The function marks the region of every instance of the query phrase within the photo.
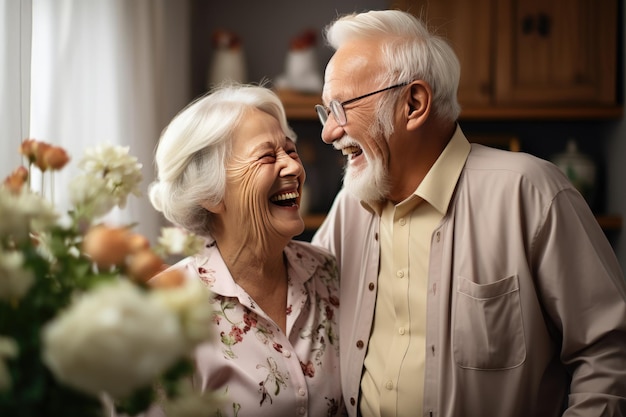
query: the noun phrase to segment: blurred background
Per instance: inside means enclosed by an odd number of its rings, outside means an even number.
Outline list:
[[[305,70],[320,77],[331,53],[321,38],[322,28],[339,15],[373,9],[401,8],[424,18],[435,31],[450,40],[463,65],[459,95],[463,110],[459,122],[471,140],[525,152],[556,162],[570,161],[574,170],[584,165],[593,167],[595,177],[584,193],[622,263],[626,268],[626,243],[621,222],[626,213],[626,125],[623,112],[624,90],[624,0],[370,0],[301,2],[292,0],[219,2],[207,0],[0,0],[0,56],[4,62],[0,71],[1,110],[0,115],[0,175],[6,176],[21,160],[15,151],[23,138],[31,137],[65,146],[78,159],[83,148],[106,141],[127,145],[144,165],[144,191],[153,177],[152,158],[160,131],[185,104],[208,91],[212,82],[228,73],[250,82],[266,82],[278,90],[286,105],[291,124],[299,136],[298,146],[307,170],[307,230],[300,238],[308,240],[319,224],[341,184],[343,158],[319,140],[321,128],[312,106],[320,101],[315,84],[299,85],[289,80],[290,71]],[[121,221],[142,219],[137,229],[152,238],[162,221],[143,196],[118,215]],[[564,155],[569,143],[576,143],[576,153]],[[71,169],[54,180],[64,184]],[[62,184],[54,198],[64,200]]]

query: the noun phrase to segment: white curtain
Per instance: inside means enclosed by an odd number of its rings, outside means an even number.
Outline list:
[[[0,0],[0,147],[0,180],[3,179],[21,163],[21,158],[18,152],[18,148],[23,138],[28,136],[30,96],[30,59],[31,37],[31,0]]]
[[[161,218],[150,205],[146,193],[147,187],[154,177],[153,156],[159,133],[175,113],[183,107],[189,99],[188,66],[188,29],[189,8],[187,0],[32,0],[32,71],[30,137],[64,147],[70,153],[71,163],[55,177],[54,196],[55,202],[60,208],[67,204],[66,184],[77,171],[76,165],[86,148],[106,143],[129,146],[131,154],[137,157],[143,166],[142,198],[131,196],[126,209],[115,212],[106,220],[112,223],[126,224],[137,222],[136,230],[154,241],[162,224]]]

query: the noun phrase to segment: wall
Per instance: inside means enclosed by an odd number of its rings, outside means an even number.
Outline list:
[[[205,92],[206,86],[207,70],[213,50],[210,41],[211,34],[216,29],[226,29],[234,31],[242,38],[247,64],[249,82],[257,82],[266,77],[273,79],[282,73],[290,39],[308,28],[313,28],[318,33],[339,14],[364,11],[371,9],[388,9],[389,0],[344,0],[340,1],[328,0],[309,1],[277,0],[266,2],[255,0],[233,0],[226,2],[196,0],[192,1],[192,38],[193,64],[192,85],[197,94]],[[321,38],[318,38],[318,57],[320,73],[331,54],[330,48],[324,47]]]

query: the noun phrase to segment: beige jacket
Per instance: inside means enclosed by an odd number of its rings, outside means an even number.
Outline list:
[[[414,416],[461,417],[626,416],[626,287],[623,274],[610,245],[584,200],[554,165],[526,154],[501,151],[474,144],[461,174],[448,211],[432,235],[428,289],[424,408],[415,412]],[[338,196],[326,220],[313,239],[313,243],[326,247],[336,254],[341,274],[341,309],[340,328],[342,385],[349,415],[357,416],[360,380],[375,305],[379,256],[379,218],[342,190]]]

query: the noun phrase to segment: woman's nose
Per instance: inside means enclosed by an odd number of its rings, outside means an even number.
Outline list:
[[[289,154],[283,153],[280,157],[282,161],[281,172],[281,176],[286,176],[293,175],[297,176],[301,174],[304,168],[300,161],[291,157]]]

